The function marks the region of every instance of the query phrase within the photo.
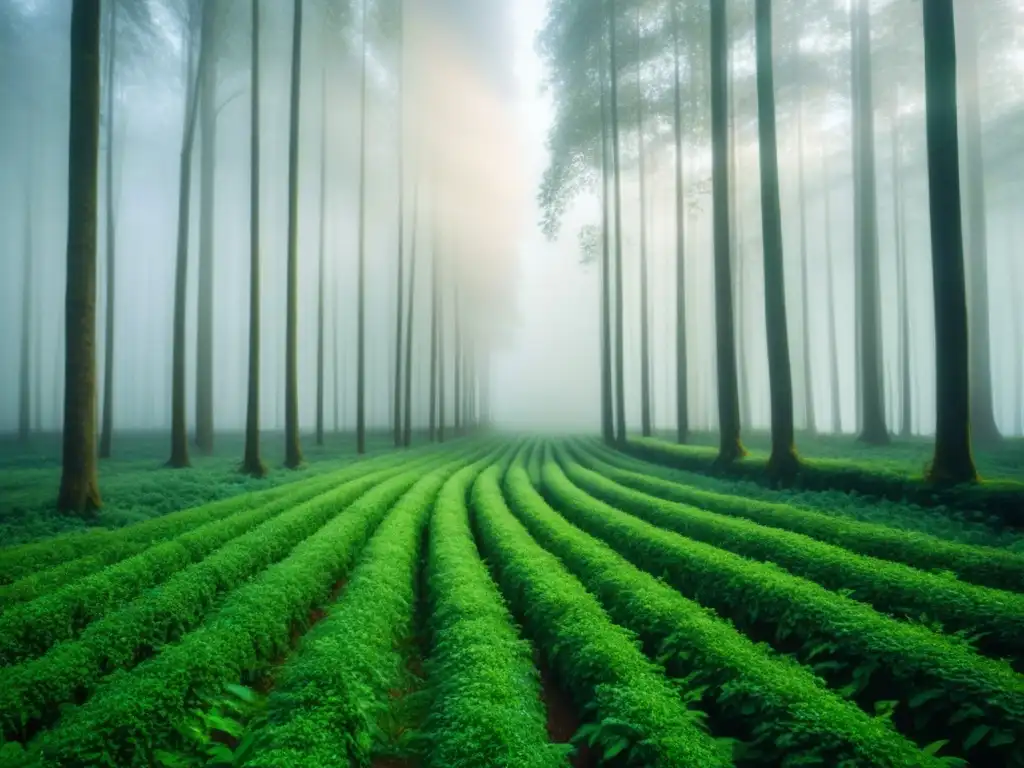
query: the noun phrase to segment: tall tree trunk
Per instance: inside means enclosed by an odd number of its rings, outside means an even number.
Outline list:
[[[788,476],[797,470],[798,462],[794,441],[793,396],[786,309],[783,244],[778,165],[778,158],[772,51],[772,5],[770,0],[756,0],[755,12],[756,56],[759,138],[761,150],[760,174],[762,207],[762,224],[765,294],[765,316],[771,399],[771,426],[772,448],[768,466],[773,475]]]
[[[33,247],[32,185],[30,180],[29,189],[25,204],[23,277],[22,288],[22,316],[20,346],[18,433],[19,443],[28,443],[31,430],[31,411],[32,401],[30,373],[31,360],[33,268]],[[35,400],[40,402],[42,393],[37,393]]]
[[[877,210],[871,60],[870,8],[867,0],[857,0],[855,13],[857,64],[854,110],[856,143],[858,147],[858,188],[855,194],[855,226],[859,232],[858,271],[860,314],[861,397],[863,422],[859,439],[869,444],[882,445],[889,443],[885,409],[880,331]]]
[[[357,453],[364,454],[366,449],[366,321],[365,272],[366,260],[365,247],[366,225],[366,142],[367,122],[367,50],[368,46],[367,3],[363,0],[362,7],[362,23],[360,91],[360,149],[359,172],[359,204],[357,310],[357,358],[356,431]]]
[[[806,429],[812,434],[817,433],[817,421],[814,397],[810,318],[810,296],[807,223],[806,183],[805,174],[805,153],[803,123],[803,103],[802,72],[798,69],[797,112],[797,140],[798,184],[800,231],[801,287],[803,375],[805,420]]]
[[[1010,237],[1008,245],[1010,252],[1010,289],[1013,330],[1013,344],[1014,352],[1013,361],[1014,369],[1012,402],[1014,411],[1014,422],[1015,434],[1019,437],[1024,437],[1024,313],[1024,271],[1021,267],[1020,260],[1014,253],[1017,241],[1015,219],[1010,218]]]
[[[397,95],[398,103],[398,233],[396,295],[396,309],[393,406],[393,436],[395,447],[403,445],[402,398],[403,385],[402,366],[403,320],[404,251],[405,221],[405,106],[404,102],[405,62],[404,18],[405,8],[405,0],[398,0],[398,60],[397,65],[398,91]]]
[[[332,357],[333,381],[333,398],[334,402],[333,413],[333,429],[335,434],[339,433],[341,429],[340,367],[341,349],[341,337],[338,319],[338,280],[335,276],[331,301],[333,342]]]
[[[732,287],[729,212],[729,178],[728,82],[727,71],[728,53],[726,19],[726,8],[724,0],[711,0],[711,107],[713,166],[714,273],[720,442],[718,459],[719,463],[729,463],[746,454],[740,440],[740,422]]]
[[[73,0],[71,27],[67,269],[65,304],[65,323],[66,351],[62,473],[57,507],[64,512],[82,515],[89,514],[101,505],[97,475],[96,444],[96,386],[95,341],[97,189],[99,156],[101,21],[100,0]]]
[[[186,415],[186,315],[188,258],[191,210],[191,194],[192,158],[199,96],[204,80],[213,10],[213,3],[203,5],[203,16],[198,61],[193,75],[191,64],[193,43],[191,37],[186,44],[186,74],[187,82],[183,134],[179,168],[179,186],[174,307],[173,316],[171,442],[171,456],[167,465],[173,468],[189,467]]]
[[[734,71],[735,50],[730,46],[727,77],[730,85],[729,96],[730,109],[729,128],[730,137],[729,152],[729,218],[731,255],[734,284],[733,288],[734,294],[738,397],[740,405],[740,423],[746,423],[750,413],[750,396],[746,373],[743,273],[743,252],[740,207],[737,197],[738,193],[737,123],[736,90],[733,86],[735,82]]]
[[[453,310],[454,316],[453,320],[454,350],[453,391],[453,434],[457,436],[461,433],[462,385],[462,343],[460,321],[459,295],[456,286],[453,290]]]
[[[640,268],[640,327],[641,417],[642,435],[647,438],[652,435],[651,410],[650,352],[649,306],[648,246],[644,120],[644,98],[641,74],[642,66],[638,64],[637,73],[637,116],[639,192]],[[642,56],[641,35],[641,19],[640,6],[637,4],[637,45],[638,63]]]
[[[325,247],[326,207],[325,203],[326,181],[327,90],[326,85],[327,71],[325,66],[322,75],[321,111],[321,132],[319,190],[320,211],[318,257],[317,331],[317,379],[316,402],[316,444],[322,446],[324,441],[325,352],[324,348],[325,330]]]
[[[106,73],[106,116],[105,131],[106,137],[105,177],[106,291],[103,396],[99,458],[109,458],[112,454],[114,334],[116,283],[116,234],[114,204],[114,169],[115,83],[114,79],[117,53],[117,2],[110,2],[108,14],[108,34],[109,46]]]
[[[608,0],[609,15],[611,112],[613,167],[615,183],[614,201],[615,209],[615,335],[616,367],[615,374],[616,422],[615,439],[617,443],[624,444],[626,440],[624,369],[624,331],[622,241],[622,188],[619,135],[617,39],[616,34],[616,0]],[[484,420],[489,419],[489,411],[482,407]],[[489,405],[486,399],[481,406]],[[484,373],[488,369],[485,362]]]
[[[298,234],[299,146],[301,83],[303,0],[293,0],[293,28],[290,99],[288,218],[286,347],[285,374],[285,466],[293,469],[299,467],[303,460],[299,437],[297,356],[298,350],[297,326],[298,298],[298,265],[297,240]]]
[[[216,128],[215,96],[216,90],[216,60],[212,56],[209,62],[209,73],[204,76],[201,88],[200,103],[201,163],[200,172],[199,251],[197,318],[196,403],[196,445],[205,455],[212,452],[214,439],[213,394],[213,266],[214,258],[213,253],[215,210]]]
[[[896,254],[899,336],[900,436],[905,438],[911,434],[910,352],[909,299],[906,239],[904,212],[905,208],[901,164],[901,146],[898,119],[894,113],[892,121],[892,167],[891,171],[892,181],[895,250]]]
[[[248,361],[248,385],[245,444],[242,472],[257,477],[261,477],[267,473],[260,454],[260,303],[260,248],[259,235],[260,217],[260,105],[259,0],[251,0],[251,51],[250,168],[250,267]]]
[[[966,206],[968,275],[971,371],[971,417],[973,438],[981,445],[991,445],[998,442],[1001,437],[995,420],[992,377],[990,335],[987,226],[987,212],[980,98],[980,81],[978,69],[976,10],[972,2],[957,3],[962,45],[958,75],[960,91],[963,95],[964,141],[964,174]]]
[[[435,200],[433,228],[433,245],[431,257],[431,285],[430,289],[431,301],[430,332],[430,373],[429,396],[429,416],[428,425],[430,442],[434,442],[437,437],[438,356],[439,328],[438,298],[439,272],[438,262],[440,258],[437,213],[437,204]]]
[[[601,189],[602,221],[602,244],[600,286],[601,296],[600,306],[601,318],[601,410],[602,435],[605,443],[610,444],[614,441],[614,412],[612,387],[611,312],[611,280],[610,267],[611,227],[609,207],[609,188],[611,173],[608,142],[609,118],[607,107],[607,57],[603,59],[600,76],[601,142],[602,162]]]
[[[835,260],[833,248],[831,204],[831,179],[826,159],[826,151],[823,147],[821,157],[821,170],[824,204],[824,219],[827,279],[829,352],[830,366],[831,422],[831,430],[834,435],[842,432],[842,424],[840,382],[838,358],[839,350],[836,317],[836,295],[834,275]]]
[[[446,413],[446,397],[445,376],[446,372],[444,338],[445,340],[445,316],[443,300],[443,283],[439,274],[438,279],[436,298],[438,318],[437,327],[437,349],[438,363],[437,367],[438,383],[438,416],[437,429],[438,441],[443,443],[445,439]]]
[[[410,234],[409,255],[409,310],[406,314],[406,366],[404,370],[406,390],[406,406],[403,410],[402,416],[404,420],[402,427],[401,444],[408,447],[413,443],[413,323],[416,294],[416,245],[417,229],[420,224],[420,185],[419,178],[415,178],[413,186],[413,229]]]
[[[953,8],[953,0],[931,0],[923,4],[925,68],[926,122],[936,341],[936,434],[934,458],[928,472],[930,481],[941,483],[975,481],[977,475],[971,452],[970,347],[961,214],[957,100],[957,74]]]
[[[689,405],[687,355],[685,241],[685,203],[682,110],[681,97],[681,52],[680,48],[681,38],[680,22],[677,2],[671,2],[674,66],[673,97],[673,120],[675,155],[675,221],[676,293],[676,381],[677,441],[681,444],[687,442],[689,430],[688,403]]]

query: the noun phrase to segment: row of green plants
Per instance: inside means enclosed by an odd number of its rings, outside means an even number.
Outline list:
[[[82,706],[62,716],[56,727],[41,734],[31,745],[44,765],[156,766],[158,751],[176,746],[176,726],[186,721],[204,694],[221,692],[226,684],[255,681],[292,648],[293,640],[310,626],[312,610],[325,604],[339,582],[348,576],[362,548],[393,504],[422,476],[422,469],[407,470],[376,485],[312,536],[300,543],[287,558],[267,569],[256,578],[228,594],[218,610],[203,625],[130,672],[116,675]]]
[[[1012,526],[1024,527],[1024,483],[1010,480],[997,480],[979,484],[937,487],[925,482],[921,476],[916,476],[884,462],[847,459],[803,459],[793,483],[800,487],[854,492],[899,501],[906,501],[926,507],[944,506],[953,509],[990,516]],[[628,440],[624,450],[640,458],[698,472],[723,472],[758,482],[771,483],[777,481],[767,471],[767,455],[752,456],[725,466],[718,464],[715,450],[701,446],[679,445],[651,438],[640,438]]]
[[[980,649],[993,654],[1024,658],[1024,595],[961,582],[951,577],[929,573],[905,565],[862,555],[786,530],[768,527],[742,518],[730,517],[683,504],[664,500],[619,484],[623,472],[600,462],[596,473],[567,458],[569,452],[562,452],[567,474],[580,488],[623,511],[627,511],[655,525],[755,560],[772,562],[798,575],[834,590],[846,590],[854,598],[890,614],[938,622],[945,631],[974,633]]]
[[[977,764],[1018,765],[1024,761],[1024,680],[1008,663],[979,656],[964,640],[935,633],[930,628],[890,618],[840,592],[833,592],[770,563],[758,562],[655,526],[608,505],[570,483],[545,485],[545,490],[570,522],[605,541],[637,566],[664,579],[683,594],[733,622],[753,639],[762,640],[808,664],[835,689],[852,697],[866,710],[896,705],[893,720],[899,729],[924,745],[948,737],[954,750]]]
[[[566,768],[569,746],[551,743],[546,730],[546,712],[541,696],[541,685],[530,643],[519,635],[514,620],[478,552],[470,526],[467,495],[478,471],[463,470],[446,484],[436,502],[429,524],[426,586],[429,610],[428,628],[430,651],[426,665],[432,704],[425,724],[428,764],[434,767],[512,765],[522,768]]]
[[[650,766],[695,765],[708,767],[732,765],[730,742],[716,741],[706,733],[700,713],[693,710],[662,674],[662,670],[642,653],[633,634],[611,622],[596,598],[552,555],[538,545],[507,508],[500,485],[501,467],[493,467],[479,475],[471,495],[480,549],[493,565],[503,593],[558,680],[580,710],[585,724],[577,731],[577,738],[586,741],[606,761],[620,756],[630,764]]]
[[[155,543],[172,538],[207,523],[269,503],[284,496],[312,488],[310,477],[255,492],[246,493],[170,513],[125,527],[112,530],[100,529],[64,534],[41,541],[0,549],[0,585],[8,585],[35,574],[66,564],[77,563],[63,580],[57,574],[51,577],[58,583],[64,583],[134,555]],[[403,455],[385,454],[353,463],[315,478],[316,484],[322,479],[335,483],[355,478],[368,470],[396,466],[411,456],[425,455],[435,451],[435,447],[426,447]],[[0,588],[0,605],[5,602],[9,593]]]
[[[41,657],[0,670],[0,723],[4,738],[25,741],[35,730],[47,727],[58,717],[60,705],[85,698],[104,677],[119,669],[129,669],[198,625],[217,600],[265,568],[283,558],[298,544],[377,484],[400,471],[394,468],[370,473],[340,485],[291,508],[233,540],[204,559],[169,578],[159,589],[151,590],[88,626],[76,640],[58,643]]]
[[[646,467],[641,468],[622,454],[610,450],[595,441],[571,445],[574,455],[590,468],[623,485],[650,495],[717,513],[746,519],[759,524],[804,534],[860,554],[903,563],[920,569],[949,571],[965,581],[998,589],[1024,592],[1024,556],[993,547],[973,546],[949,541],[922,533],[901,531],[884,525],[840,518],[792,506],[706,490],[652,475]]]
[[[341,763],[366,767],[379,752],[387,730],[384,726],[395,695],[412,687],[406,658],[401,651],[415,635],[416,575],[421,557],[424,531],[433,503],[448,478],[463,467],[464,462],[449,463],[425,475],[393,506],[368,543],[340,599],[321,623],[303,640],[296,654],[282,667],[268,700],[266,725],[256,734],[254,752],[247,765],[269,768],[287,766],[317,768]],[[481,466],[474,463],[466,471],[473,472]]]
[[[924,766],[943,764],[898,734],[887,720],[867,716],[856,705],[828,691],[810,670],[755,643],[708,611],[629,562],[604,543],[574,527],[551,508],[520,467],[514,466],[505,478],[506,495],[515,514],[540,544],[560,558],[593,594],[597,595],[614,621],[637,632],[649,654],[660,659],[690,692],[700,696],[701,707],[710,714],[713,732],[738,734],[744,748],[737,753],[738,762],[757,765]],[[543,483],[563,487],[569,482],[554,461],[543,462]]]

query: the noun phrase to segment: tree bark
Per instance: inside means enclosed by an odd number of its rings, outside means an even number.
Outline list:
[[[637,51],[638,57],[637,80],[637,120],[638,142],[640,258],[640,322],[641,340],[640,348],[641,392],[641,424],[643,437],[648,437],[652,435],[650,360],[648,234],[644,126],[644,99],[640,60],[642,56],[640,5],[637,9]]]
[[[728,71],[730,112],[729,127],[730,135],[729,158],[730,239],[734,289],[734,294],[738,397],[740,406],[740,422],[745,424],[750,417],[751,409],[749,385],[746,374],[745,332],[744,313],[745,307],[744,294],[742,218],[738,201],[737,114],[735,88],[731,87],[734,82],[734,67],[735,51],[730,49]]]
[[[613,170],[615,182],[614,200],[615,212],[615,349],[616,353],[615,370],[616,425],[615,439],[618,444],[625,444],[627,438],[626,433],[624,372],[624,326],[623,295],[622,234],[622,190],[618,114],[618,74],[615,0],[608,0],[609,15],[611,111]],[[487,409],[482,407],[484,419],[490,417]],[[485,400],[481,406],[489,404]]]
[[[680,45],[681,34],[678,4],[671,1],[674,65],[673,98],[673,121],[675,152],[675,185],[676,327],[676,396],[677,418],[677,443],[687,443],[689,430],[688,403],[689,405],[687,355],[685,241],[685,203],[682,110],[681,98]]]
[[[117,2],[110,2],[108,14],[109,46],[106,73],[106,121],[105,125],[106,143],[105,170],[106,280],[106,296],[103,393],[103,406],[101,420],[101,434],[99,446],[99,458],[110,458],[112,451],[115,297],[116,293],[116,234],[114,204],[114,135],[115,83],[114,79],[117,51]]]
[[[242,472],[257,477],[262,477],[267,473],[260,454],[260,292],[260,250],[259,233],[260,217],[260,95],[259,0],[251,0],[251,72],[250,147],[250,268],[248,360],[248,383],[245,444]]]
[[[408,309],[406,319],[406,340],[404,374],[404,398],[405,402],[403,415],[404,419],[402,444],[407,448],[411,445],[412,422],[413,332],[414,311],[415,303],[416,255],[417,235],[419,212],[419,189],[418,178],[414,180],[413,198],[412,226],[410,239],[408,303]]]
[[[363,0],[362,7],[362,42],[360,85],[360,149],[359,172],[359,211],[357,299],[357,352],[356,433],[357,453],[361,455],[366,452],[366,392],[365,388],[366,364],[366,317],[365,277],[366,193],[367,72],[367,2]]]
[[[299,467],[303,460],[299,436],[298,412],[297,339],[298,271],[297,259],[299,172],[299,143],[301,87],[303,0],[293,0],[293,29],[290,94],[288,239],[287,263],[286,351],[285,370],[285,467],[293,469]]]
[[[831,420],[831,430],[834,435],[842,432],[841,396],[838,357],[839,349],[836,318],[836,294],[834,276],[835,259],[833,249],[831,205],[831,179],[826,159],[826,150],[823,148],[821,157],[822,165],[821,169],[823,192],[827,281],[829,350],[830,366]]]
[[[724,0],[711,0],[711,98],[714,249],[715,311],[717,356],[720,444],[717,462],[730,463],[746,454],[740,439],[740,422],[732,287],[729,212],[729,174],[728,85],[727,68],[728,55],[726,21],[726,8]]]
[[[211,56],[209,63],[210,72],[204,75],[201,87],[199,118],[201,151],[200,184],[198,290],[197,313],[196,410],[196,426],[195,443],[202,453],[209,454],[213,452],[214,434],[213,395],[213,251],[215,212],[216,127],[215,99],[216,85],[216,62]]]
[[[321,111],[321,135],[319,189],[319,204],[320,214],[318,252],[317,311],[317,379],[316,402],[316,444],[321,447],[324,443],[324,426],[325,414],[324,407],[325,385],[325,249],[326,209],[325,201],[326,179],[327,92],[326,85],[326,67],[322,74]]]
[[[957,101],[957,72],[953,9],[953,0],[930,0],[923,4],[925,72],[926,121],[936,340],[936,435],[934,456],[928,472],[928,479],[937,483],[975,482],[977,475],[971,452],[970,346],[961,213]]]
[[[869,444],[884,445],[889,443],[884,400],[879,307],[878,237],[871,59],[870,9],[867,0],[857,0],[855,13],[857,64],[854,108],[855,132],[858,154],[856,162],[859,167],[855,197],[855,227],[859,231],[858,272],[860,315],[860,391],[863,422],[859,439]]]
[[[65,329],[66,347],[62,473],[57,507],[65,513],[88,515],[101,505],[97,474],[96,439],[96,381],[95,344],[97,184],[98,180],[100,103],[100,0],[73,0],[71,26],[67,270],[65,302]]]
[[[813,436],[817,431],[817,419],[814,399],[813,370],[811,359],[810,295],[809,275],[805,165],[805,153],[803,123],[803,94],[801,73],[798,69],[797,80],[797,147],[800,232],[802,339],[805,427]]]
[[[794,441],[793,395],[786,308],[783,243],[779,182],[772,48],[772,5],[770,0],[756,0],[755,11],[756,58],[759,140],[761,150],[760,175],[762,206],[762,225],[765,295],[765,316],[770,385],[772,449],[768,466],[774,476],[790,477],[799,467]]]

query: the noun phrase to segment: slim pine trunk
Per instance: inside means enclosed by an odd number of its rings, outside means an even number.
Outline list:
[[[607,58],[601,66],[600,86],[602,174],[601,180],[602,230],[602,244],[600,286],[601,294],[600,310],[601,314],[601,408],[602,435],[605,442],[611,444],[614,438],[614,425],[612,385],[611,316],[611,280],[610,269],[611,229],[608,192],[611,174],[608,143],[609,118],[607,107]]]
[[[319,224],[317,302],[317,379],[316,402],[316,444],[321,447],[324,443],[325,349],[325,240],[326,218],[325,193],[326,189],[326,156],[327,112],[326,67],[322,75],[321,112],[321,130],[319,196],[320,220]]]
[[[974,439],[981,445],[997,444],[1001,438],[995,419],[991,363],[986,192],[980,98],[980,81],[978,69],[976,10],[972,2],[956,3],[963,48],[959,61],[960,92],[963,96],[964,153],[964,196],[966,200],[968,278],[971,373],[971,420]]]
[[[806,429],[812,434],[817,433],[817,419],[814,399],[813,372],[811,357],[810,296],[808,248],[804,134],[803,127],[803,98],[801,74],[798,74],[797,111],[797,149],[800,234],[802,335],[803,374],[805,421]]]
[[[215,208],[216,131],[215,96],[217,75],[215,61],[211,57],[209,74],[203,77],[200,99],[200,133],[201,155],[200,178],[199,246],[197,320],[196,401],[196,427],[195,444],[204,455],[212,452],[214,439],[213,394],[213,252]]]
[[[680,22],[677,2],[671,2],[674,62],[673,103],[673,120],[675,151],[675,183],[676,317],[676,381],[677,441],[681,444],[687,442],[689,430],[688,406],[689,400],[688,385],[687,356],[685,242],[685,203],[682,111],[681,96],[680,47],[681,37]]]
[[[641,76],[642,67],[638,65],[637,76],[638,95],[637,100],[638,161],[639,180],[640,278],[640,322],[641,418],[642,435],[648,438],[652,433],[650,363],[649,295],[648,234],[644,128],[644,97]],[[642,55],[640,36],[641,23],[640,6],[637,5],[637,44],[638,62]]]
[[[211,28],[207,20],[212,18],[213,4],[208,2],[203,8],[202,38],[200,42],[199,58],[194,77],[191,71],[191,38],[186,45],[186,70],[187,84],[183,136],[179,164],[179,186],[174,305],[173,314],[171,441],[171,456],[167,464],[173,468],[184,468],[190,466],[186,418],[186,314],[189,235],[190,231],[192,158],[200,92],[205,74],[205,63],[210,45],[206,32]]]
[[[871,58],[870,8],[867,0],[857,0],[855,12],[857,59],[857,85],[854,105],[855,131],[858,148],[859,186],[855,194],[855,225],[860,232],[860,246],[858,254],[858,270],[860,322],[861,408],[863,422],[859,439],[869,444],[884,445],[890,442],[886,421],[880,331],[877,210]]]
[[[936,435],[934,456],[928,472],[929,481],[940,483],[975,482],[977,475],[971,452],[970,346],[961,214],[957,101],[957,72],[953,9],[953,0],[929,0],[923,4],[924,34],[926,122],[936,341]]]
[[[901,147],[898,120],[894,114],[891,133],[892,145],[891,157],[892,163],[891,173],[892,181],[894,225],[894,237],[896,257],[899,334],[899,357],[900,419],[899,436],[906,438],[911,432],[910,354],[909,301],[906,238],[904,214],[905,209],[901,165]]]
[[[263,476],[266,472],[260,453],[260,421],[259,417],[260,399],[260,264],[259,219],[260,171],[260,136],[259,17],[258,0],[251,0],[251,66],[250,153],[250,268],[248,360],[248,385],[245,445],[242,472],[257,477]]]
[[[406,334],[404,377],[404,407],[403,444],[407,449],[411,444],[412,421],[413,331],[416,267],[416,251],[419,208],[418,179],[413,188],[413,206],[409,264],[408,309],[406,319]]]
[[[366,361],[366,339],[365,316],[366,310],[365,281],[366,187],[367,75],[367,2],[363,0],[362,7],[362,41],[360,87],[360,144],[359,179],[358,269],[357,286],[358,297],[357,322],[356,442],[358,455],[366,452],[366,393],[365,389]]]
[[[783,477],[792,475],[799,467],[794,441],[793,394],[787,323],[781,210],[779,187],[778,159],[772,51],[772,0],[756,0],[755,13],[756,57],[759,139],[761,150],[760,177],[762,205],[762,234],[764,246],[765,316],[770,385],[772,449],[768,467],[772,474]]]
[[[114,335],[116,282],[116,235],[114,205],[114,115],[115,101],[114,96],[115,84],[114,79],[117,51],[117,3],[112,1],[109,5],[108,17],[109,46],[106,73],[106,113],[105,136],[106,141],[105,172],[106,295],[103,394],[99,458],[109,458],[112,453]]]
[[[839,350],[836,317],[836,294],[834,276],[834,258],[832,232],[831,199],[831,178],[826,161],[826,150],[823,148],[821,157],[822,163],[821,169],[824,204],[825,258],[827,272],[828,320],[830,370],[831,414],[831,430],[834,435],[842,432],[840,381],[838,358]]]
[[[286,339],[285,382],[285,467],[293,469],[299,467],[303,460],[299,436],[298,412],[297,337],[298,271],[297,258],[299,171],[299,126],[301,95],[301,79],[303,0],[293,0],[293,29],[290,98],[288,217]]]
[[[403,294],[404,272],[405,187],[404,120],[405,116],[404,93],[404,15],[405,7],[404,0],[398,0],[399,25],[398,30],[398,117],[398,215],[397,232],[398,236],[396,290],[396,308],[393,411],[393,436],[395,447],[403,445],[402,398],[403,385],[402,366],[403,322]]]
[[[100,103],[100,0],[73,0],[71,25],[67,269],[65,304],[65,327],[66,349],[62,472],[57,508],[66,513],[87,515],[100,506],[96,453],[96,398],[95,341],[97,185],[98,180]]]
[[[726,6],[724,0],[711,0],[711,100],[714,248],[715,316],[716,329],[720,443],[718,463],[730,463],[746,454],[740,440],[740,422],[732,286],[729,214],[729,168],[728,91],[728,54],[726,20]]]
[[[616,418],[615,441],[620,444],[626,444],[626,435],[624,371],[624,331],[622,241],[622,190],[618,114],[618,70],[615,14],[616,0],[608,0],[609,15],[611,110],[613,169],[615,181],[614,203],[615,231],[615,378]],[[482,414],[486,422],[489,417],[486,399],[482,404]]]

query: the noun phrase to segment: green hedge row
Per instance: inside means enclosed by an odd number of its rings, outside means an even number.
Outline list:
[[[492,467],[476,480],[472,493],[474,516],[482,549],[495,566],[499,584],[537,646],[574,701],[579,706],[587,705],[586,719],[590,721],[581,728],[606,760],[623,753],[631,765],[658,766],[724,766],[732,764],[724,744],[714,742],[703,730],[699,714],[689,709],[658,667],[644,656],[632,634],[612,623],[597,600],[550,554],[535,543],[505,504],[499,482],[500,470]]]
[[[799,764],[897,766],[924,766],[940,764],[899,734],[884,720],[868,717],[856,705],[829,692],[809,670],[754,643],[713,614],[631,564],[612,549],[567,522],[548,505],[521,468],[513,467],[505,479],[506,494],[514,511],[537,541],[561,559],[604,604],[614,621],[637,632],[647,648],[667,661],[670,671],[685,678],[686,688],[706,690],[701,700],[717,722],[728,723],[727,731],[741,730],[749,745],[745,758],[772,765],[788,760]],[[568,482],[554,461],[543,463],[543,483],[563,487]]]
[[[293,550],[289,557],[261,573],[256,579],[229,594],[219,610],[200,627],[130,672],[115,674],[86,704],[64,715],[53,730],[44,733],[32,745],[44,766],[150,766],[156,764],[155,752],[175,743],[175,727],[184,721],[203,693],[220,692],[224,686],[264,670],[271,661],[290,650],[293,631],[308,624],[311,607],[324,604],[333,586],[347,575],[364,545],[392,505],[422,476],[420,469],[411,469],[380,483]]]
[[[427,664],[432,703],[426,724],[429,748],[428,764],[437,768],[512,765],[522,768],[555,768],[569,765],[565,745],[551,744],[546,729],[546,714],[531,645],[520,637],[509,612],[477,550],[469,524],[466,496],[476,473],[464,470],[447,482],[436,503],[430,520],[427,568],[427,587],[430,609],[431,649]]]
[[[998,548],[956,543],[923,533],[903,531],[882,525],[838,517],[793,506],[700,489],[647,474],[638,462],[592,441],[575,447],[574,453],[590,468],[631,488],[669,500],[688,504],[717,513],[744,518],[768,526],[798,532],[861,554],[902,563],[926,570],[948,570],[966,581],[989,587],[1024,592],[1024,557]]]
[[[261,506],[306,487],[312,477],[255,492],[241,494],[199,506],[178,511],[115,530],[93,530],[81,533],[72,533],[40,541],[0,550],[0,585],[10,585],[33,574],[65,564],[69,566],[68,577],[61,576],[59,569],[51,577],[57,585],[82,576],[135,554],[156,542],[172,538],[206,523]],[[435,450],[433,446],[407,453],[390,453],[347,465],[343,468],[315,478],[315,482],[330,479],[337,484],[369,471],[395,465],[411,456],[426,455]],[[12,599],[13,593],[0,589],[0,604]],[[84,560],[72,567],[70,561]]]
[[[374,754],[380,722],[389,707],[389,692],[404,690],[409,674],[399,648],[413,636],[417,567],[420,560],[424,528],[434,501],[446,480],[463,465],[449,464],[422,477],[392,508],[367,545],[339,602],[301,645],[296,655],[280,670],[275,688],[269,697],[266,723],[256,734],[253,756],[247,763],[255,768],[317,768],[340,764],[369,765]],[[465,471],[477,471],[483,466],[475,463]]]
[[[900,706],[894,716],[897,726],[930,742],[936,732],[949,738],[973,759],[975,754],[991,761],[978,764],[1013,765],[1024,758],[1024,679],[1006,663],[981,657],[965,644],[922,627],[888,618],[866,605],[787,572],[773,564],[757,562],[649,524],[592,497],[570,483],[546,485],[546,490],[569,521],[607,542],[636,565],[667,580],[688,597],[734,621],[746,633],[770,639],[774,646],[793,652],[805,663],[819,661],[814,670],[866,705],[898,698]]]
[[[756,560],[773,562],[791,572],[834,590],[848,590],[851,596],[890,614],[939,621],[945,631],[982,633],[977,642],[979,648],[996,655],[1024,657],[1024,595],[974,585],[888,561],[860,555],[803,535],[661,499],[618,484],[622,471],[602,463],[599,474],[569,460],[567,453],[561,452],[567,475],[582,489],[621,510],[628,511],[653,524]]]
[[[284,512],[234,540],[206,558],[171,577],[165,584],[88,626],[77,640],[59,643],[42,657],[0,670],[0,725],[4,738],[23,741],[36,729],[45,727],[58,717],[61,704],[85,698],[107,674],[131,667],[199,624],[215,601],[269,565],[286,556],[292,548],[381,481],[399,471],[391,468],[352,480]]]

